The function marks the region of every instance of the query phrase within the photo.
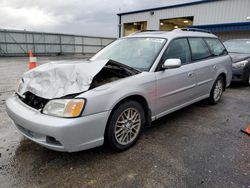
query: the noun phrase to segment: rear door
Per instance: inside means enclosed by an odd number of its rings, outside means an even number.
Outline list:
[[[173,69],[159,70],[155,73],[157,81],[157,99],[156,112],[157,118],[161,117],[166,114],[173,111],[182,106],[186,104],[196,98],[194,92],[196,84],[196,80],[194,72],[195,72],[195,66],[192,64],[190,64],[191,60],[191,56],[188,41],[186,38],[180,38],[178,39],[174,39],[169,45],[162,57],[161,62],[159,65],[160,67],[164,61],[168,59],[177,58],[181,60],[182,66],[178,68]]]
[[[228,64],[226,63],[230,62],[230,58],[226,49],[219,39],[215,38],[204,38],[204,39],[208,46],[212,55],[211,61],[213,65],[211,71],[212,69],[213,75],[214,82],[217,77],[218,75],[218,70],[219,70],[223,67],[225,67],[225,63]]]
[[[216,63],[212,58],[211,60],[212,55],[205,41],[201,38],[196,37],[194,38],[188,38],[191,50],[192,58],[193,63],[195,64],[196,68],[195,72],[197,81],[196,93],[197,93],[199,97],[201,97],[208,94],[210,90],[209,88],[210,88],[213,83],[214,79],[214,75],[216,74],[216,66],[215,68]]]
[[[196,69],[195,73],[197,77],[197,91],[196,91],[200,97],[207,95],[210,93],[212,87],[217,75],[218,69],[219,64],[225,62],[225,59],[220,57],[224,54],[227,53],[224,47],[218,39],[214,38],[189,38],[189,42],[191,50],[192,56],[192,60],[195,64],[196,65]]]

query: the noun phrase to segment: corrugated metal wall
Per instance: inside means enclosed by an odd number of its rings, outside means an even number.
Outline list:
[[[214,33],[223,41],[224,41],[232,39],[249,39],[250,37],[250,32],[246,31],[233,31],[229,32],[222,32]]]
[[[147,30],[159,30],[160,26],[160,19],[165,19],[181,17],[186,17],[193,16],[194,20],[193,24],[196,25],[220,24],[223,23],[247,22],[247,19],[250,15],[250,0],[221,0],[217,1],[199,4],[188,6],[166,9],[154,11],[154,15],[151,15],[149,11],[147,12],[138,13],[125,15],[122,15],[121,19],[122,27],[122,35],[123,33],[123,24],[126,23],[136,22],[143,21],[147,21]]]
[[[112,38],[94,37],[60,34],[52,33],[30,32],[26,31],[4,30],[0,30],[0,56],[20,56],[27,55],[28,51],[32,49],[35,54],[43,55],[66,54],[91,54],[95,53],[116,39]]]

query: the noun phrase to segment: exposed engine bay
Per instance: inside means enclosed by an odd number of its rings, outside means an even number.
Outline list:
[[[126,66],[114,61],[110,60],[107,64],[94,78],[90,87],[90,89],[92,89],[108,83],[124,78],[129,77],[127,76],[132,76],[139,73],[140,72],[136,70]]]

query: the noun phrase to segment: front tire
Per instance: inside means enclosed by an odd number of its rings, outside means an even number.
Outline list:
[[[225,85],[225,81],[223,77],[221,76],[219,76],[216,80],[214,84],[210,93],[210,95],[209,100],[211,104],[216,104],[220,101],[224,91]]]
[[[112,113],[108,123],[105,135],[105,141],[113,150],[120,151],[126,150],[135,144],[139,138],[142,130],[145,124],[145,113],[142,107],[138,102],[134,101],[127,101],[123,103],[117,108]]]
[[[250,86],[250,72],[248,76],[248,77],[245,82],[246,87],[247,86]]]

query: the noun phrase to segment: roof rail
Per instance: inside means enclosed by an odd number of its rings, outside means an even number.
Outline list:
[[[208,30],[195,28],[190,27],[188,28],[180,28],[175,30],[189,31],[198,32],[210,33],[211,35],[212,32]]]
[[[142,30],[139,32],[165,32],[162,30]]]
[[[133,35],[145,32],[165,32],[167,31],[157,30],[139,30],[141,31],[137,31],[129,35]]]
[[[186,31],[201,32],[208,33],[212,34],[213,33],[208,30],[195,28],[190,27],[188,28],[180,28],[172,30],[173,31]],[[134,35],[145,32],[161,32],[163,33],[168,32],[170,31],[158,30],[140,30],[142,31],[137,31],[129,35]]]

